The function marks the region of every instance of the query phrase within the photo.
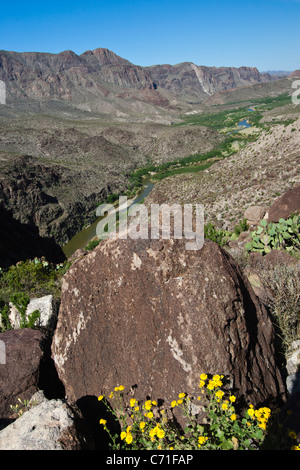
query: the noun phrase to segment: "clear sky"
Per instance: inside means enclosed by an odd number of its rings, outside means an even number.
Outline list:
[[[118,0],[80,1],[82,0],[42,2],[44,1],[17,1],[0,2],[0,49],[20,52],[33,51],[57,53],[69,49],[78,54],[101,47],[107,48],[135,64],[144,66],[167,63],[172,64],[189,61],[198,65],[217,66],[256,66],[260,71],[269,70],[291,70],[300,69],[300,0],[206,0],[183,0],[179,2],[175,0]]]

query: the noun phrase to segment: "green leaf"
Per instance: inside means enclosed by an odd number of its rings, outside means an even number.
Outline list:
[[[231,450],[233,447],[233,443],[230,441],[226,441],[222,442],[222,443],[220,447],[223,450]]]
[[[268,245],[270,241],[270,237],[266,234],[261,238],[263,239],[261,239],[264,245]]]
[[[267,221],[268,220],[264,219],[260,221],[260,226],[265,227],[267,226]]]
[[[292,237],[289,233],[285,232],[282,234],[282,235],[284,239],[291,239]]]

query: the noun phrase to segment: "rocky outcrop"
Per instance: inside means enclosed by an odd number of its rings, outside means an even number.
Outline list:
[[[278,222],[280,218],[287,219],[291,214],[296,213],[300,214],[300,184],[298,184],[288,191],[284,193],[281,197],[277,198],[274,202],[270,207],[268,211],[268,218],[270,222]]]
[[[233,89],[254,84],[268,82],[277,79],[268,74],[261,74],[255,67],[242,67],[238,68],[230,67],[215,67],[199,66],[189,62],[185,62],[173,66],[168,64],[162,65],[157,65],[149,67],[150,72],[157,87],[178,95],[186,95],[195,96],[204,99],[220,91],[225,90]]]
[[[35,401],[34,395],[31,400],[31,408],[24,413],[12,423],[0,431],[0,450],[89,450],[93,449],[93,444],[79,411],[69,407],[65,401],[58,399],[54,399],[50,400],[44,399],[39,402]]]
[[[0,364],[0,421],[10,419],[12,415],[11,406],[18,404],[19,397],[22,401],[29,400],[32,396],[39,388],[39,383],[41,376],[41,365],[45,357],[43,343],[45,340],[44,336],[39,330],[23,329],[18,330],[11,330],[0,334],[0,339],[5,345],[5,364]]]
[[[85,194],[80,181],[75,183],[76,175],[68,170],[57,165],[47,165],[30,156],[22,156],[6,163],[0,177],[0,198],[1,210],[7,222],[1,226],[3,245],[8,253],[1,254],[1,258],[14,258],[21,256],[16,261],[37,256],[45,256],[49,261],[60,262],[65,258],[60,245],[69,240],[75,233],[81,229],[89,214],[92,220],[95,216],[95,210],[96,202],[105,190],[100,190],[98,194],[88,187]],[[18,248],[17,243],[23,236],[27,237]],[[7,238],[5,233],[11,233]],[[24,243],[27,238],[28,244]],[[78,179],[84,178],[80,175]]]
[[[42,237],[39,233],[38,227],[33,224],[22,223],[14,218],[11,212],[0,206],[0,216],[1,220],[0,233],[0,268],[6,268],[24,260],[44,257],[50,262],[58,264],[65,260],[65,256],[60,246],[52,239],[48,237]]]
[[[63,280],[61,304],[57,326],[52,345],[52,356],[70,402],[80,402],[86,397],[109,393],[116,386],[122,384],[135,398],[143,400],[148,396],[163,399],[166,407],[182,390],[194,396],[198,388],[199,374],[203,372],[225,374],[230,380],[230,385],[239,397],[255,404],[284,398],[285,389],[276,361],[273,326],[267,313],[233,259],[215,243],[206,240],[202,249],[197,251],[186,250],[184,240],[127,240],[111,239],[102,243],[88,255],[75,261]]]

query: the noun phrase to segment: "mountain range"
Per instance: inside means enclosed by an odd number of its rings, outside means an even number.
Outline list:
[[[84,111],[93,112],[120,117],[127,114],[154,114],[157,108],[176,112],[191,108],[192,105],[203,103],[216,93],[282,80],[282,76],[271,73],[260,73],[256,67],[213,67],[201,66],[188,62],[172,65],[167,64],[142,67],[134,64],[105,48],[99,48],[92,51],[90,50],[78,55],[69,50],[56,54],[37,52],[24,52],[0,51],[0,80],[6,84],[6,102],[15,108],[35,111],[43,108],[47,102],[47,107],[66,109],[70,107]]]

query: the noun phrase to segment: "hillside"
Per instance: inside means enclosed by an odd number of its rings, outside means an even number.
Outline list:
[[[118,118],[133,116],[150,116],[169,120],[180,111],[190,109],[191,100],[201,102],[213,94],[222,90],[233,89],[243,86],[276,81],[277,76],[259,72],[256,68],[246,67],[209,67],[199,66],[189,62],[175,65],[157,65],[150,67],[140,67],[118,56],[107,49],[100,48],[78,55],[70,50],[55,54],[36,52],[28,52],[20,53],[0,50],[0,78],[6,85],[7,105],[20,111],[37,112],[48,110],[70,113],[80,110]]]
[[[167,178],[157,183],[147,200],[147,204],[167,202],[171,204],[175,202],[183,204],[192,203],[204,204],[206,222],[211,221],[220,227],[232,229],[242,218],[246,208],[252,205],[269,206],[277,196],[281,195],[300,181],[299,167],[300,163],[299,147],[300,141],[300,117],[298,112],[298,119],[290,124],[285,123],[272,125],[270,129],[262,131],[256,141],[249,143],[231,156],[215,163],[208,169],[200,172],[178,175]],[[247,128],[242,133],[248,132]]]
[[[52,237],[60,244],[66,243],[75,233],[94,220],[96,206],[110,195],[123,193],[130,187],[132,171],[153,164],[157,165],[207,153],[226,143],[226,132],[209,125],[207,116],[220,112],[219,122],[224,126],[222,111],[232,109],[233,119],[237,118],[236,111],[247,104],[262,106],[263,101],[270,102],[270,97],[276,98],[278,107],[288,106],[285,113],[294,111],[288,107],[292,78],[281,79],[277,76],[259,72],[255,67],[206,67],[187,62],[175,65],[137,66],[106,49],[100,48],[78,55],[69,50],[56,54],[34,52],[19,53],[0,50],[0,78],[6,85],[6,105],[0,105],[0,175],[1,203],[4,209],[11,211],[17,221],[38,227],[39,236]],[[263,119],[277,122],[276,113],[273,109],[265,108]]]

